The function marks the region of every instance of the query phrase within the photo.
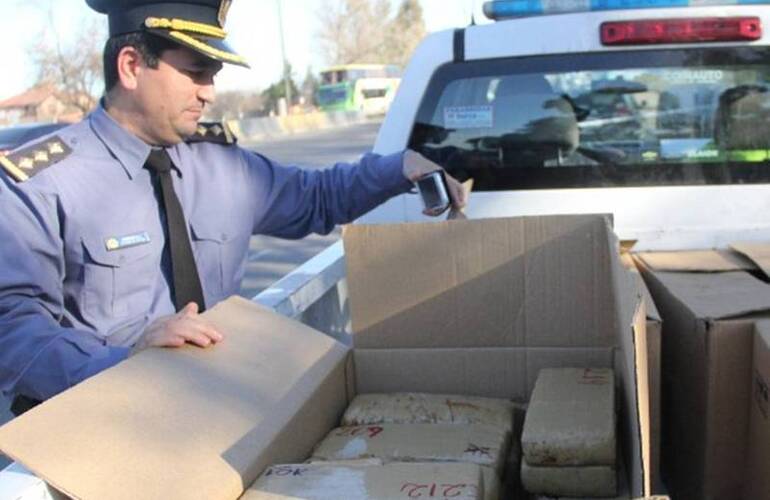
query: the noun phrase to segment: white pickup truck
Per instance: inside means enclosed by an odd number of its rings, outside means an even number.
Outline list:
[[[431,34],[416,50],[381,129],[374,150],[384,154],[410,147],[438,162],[459,179],[474,178],[475,185],[467,215],[472,218],[563,213],[613,213],[618,236],[636,242],[636,249],[718,248],[734,241],[770,240],[770,58],[770,3],[747,0],[538,0],[487,2],[485,12],[497,22]],[[347,293],[343,245],[338,242],[253,299],[348,343],[350,330],[345,304]],[[15,463],[0,473],[0,497],[24,500],[53,498],[45,484]],[[420,220],[420,199],[404,194],[364,217],[365,223]]]
[[[762,30],[770,24],[770,4],[750,0],[630,1],[544,1],[488,3],[488,13],[522,17],[430,35],[417,49],[379,134],[374,151],[385,154],[409,146],[436,160],[461,180],[471,176],[476,181],[468,215],[473,218],[560,213],[613,213],[620,238],[638,241],[635,249],[710,248],[739,240],[766,239],[770,232],[770,132],[767,125],[770,114],[770,36]],[[369,222],[418,219],[420,213],[418,197],[406,195],[364,217]],[[593,11],[580,8],[592,4],[605,4],[608,9]],[[644,10],[614,7],[636,5],[651,7]]]

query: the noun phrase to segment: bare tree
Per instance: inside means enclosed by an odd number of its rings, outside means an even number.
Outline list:
[[[386,58],[387,62],[405,66],[419,43],[426,36],[426,30],[422,7],[419,0],[402,0],[395,18],[389,24],[388,38],[385,43],[386,47]]]
[[[106,35],[102,24],[94,21],[82,27],[74,40],[68,44],[64,44],[56,29],[52,7],[49,3],[48,14],[50,19],[49,30],[52,39],[48,40],[43,36],[38,37],[40,41],[29,50],[29,58],[37,68],[37,85],[52,85],[56,90],[56,96],[64,105],[75,109],[85,114],[95,106],[103,82],[101,52]]]
[[[319,18],[322,27],[318,34],[321,50],[328,64],[375,63],[393,63],[405,65],[414,50],[426,33],[423,11],[419,0],[402,0],[394,19],[390,19],[390,2],[386,0],[325,0]]]
[[[318,34],[322,52],[329,64],[340,64],[384,62],[388,32],[388,20],[390,16],[390,4],[388,0],[325,0],[319,15],[322,28]]]

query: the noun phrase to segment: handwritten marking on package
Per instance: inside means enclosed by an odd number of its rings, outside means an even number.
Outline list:
[[[444,128],[449,129],[487,128],[492,128],[494,123],[492,106],[486,105],[480,105],[478,106],[468,106],[448,107],[444,108]]]
[[[359,436],[364,435],[371,439],[384,431],[383,427],[379,426],[357,426],[355,427],[343,427],[338,429],[335,433],[336,436],[346,436],[355,437]]]
[[[407,494],[408,498],[453,498],[464,497],[477,495],[478,489],[476,485],[468,484],[445,484],[429,483],[425,484],[415,483],[403,483],[400,491]]]
[[[464,453],[468,453],[470,454],[484,456],[492,458],[491,453],[491,447],[481,447],[472,443],[470,443]]]
[[[610,381],[609,372],[605,370],[596,371],[586,367],[578,383],[585,385],[607,385]]]
[[[287,466],[275,466],[270,468],[269,468],[265,474],[265,476],[270,476],[274,475],[279,477],[294,476],[302,476],[309,469],[305,467]]]

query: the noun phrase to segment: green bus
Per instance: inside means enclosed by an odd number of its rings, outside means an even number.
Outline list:
[[[399,84],[401,75],[401,69],[398,65],[384,64],[351,64],[331,67],[321,72],[319,88],[317,94],[317,101],[322,111],[360,111],[367,115],[377,115],[384,114],[392,101]]]

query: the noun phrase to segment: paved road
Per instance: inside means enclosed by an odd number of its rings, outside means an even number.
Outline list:
[[[302,134],[272,141],[257,143],[242,143],[243,146],[256,150],[274,160],[283,163],[306,166],[310,168],[322,168],[340,161],[353,161],[373,146],[380,123],[368,123],[334,130]],[[301,240],[293,241],[261,236],[253,237],[250,243],[250,254],[241,294],[249,299],[292,270],[298,265],[325,248],[339,238],[338,230],[326,236],[313,235]],[[0,425],[12,418],[8,408],[9,402],[0,395]],[[9,462],[0,455],[0,469],[5,467]]]
[[[341,161],[353,161],[372,148],[380,123],[368,123],[339,129],[304,134],[273,141],[260,143],[245,143],[244,146],[254,149],[274,160],[283,163],[300,165],[312,168],[323,168]],[[253,237],[250,243],[251,249],[245,277],[242,286],[241,295],[251,298],[303,262],[337,240],[340,235],[337,230],[326,236],[312,235],[300,241],[283,240],[264,236]]]

